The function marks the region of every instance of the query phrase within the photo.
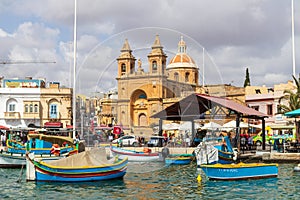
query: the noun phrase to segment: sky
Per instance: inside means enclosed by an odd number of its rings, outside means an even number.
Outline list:
[[[117,87],[117,58],[126,38],[136,59],[141,59],[143,68],[147,71],[148,67],[147,56],[150,52],[156,35],[159,35],[161,43],[168,58],[168,63],[177,51],[177,45],[182,35],[187,45],[187,52],[196,62],[200,71],[199,84],[231,84],[242,88],[246,74],[246,68],[249,69],[251,85],[265,85],[271,88],[274,84],[285,83],[292,78],[293,72],[292,39],[292,20],[291,0],[184,0],[154,0],[150,1],[142,0],[77,0],[77,42],[76,77],[76,92],[91,96]],[[60,82],[62,86],[73,87],[74,21],[74,0],[45,0],[41,1],[31,0],[0,0],[0,69],[0,76],[7,78],[23,78],[29,76],[35,78],[45,78],[47,82]],[[300,72],[299,66],[300,60],[300,1],[294,0],[294,18],[296,78]]]

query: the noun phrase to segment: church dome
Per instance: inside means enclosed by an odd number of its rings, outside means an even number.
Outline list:
[[[186,45],[184,41],[182,36],[181,39],[179,43],[178,44],[178,51],[176,55],[171,59],[169,64],[166,68],[166,69],[181,68],[194,68],[198,69],[198,67],[195,62],[186,52]]]

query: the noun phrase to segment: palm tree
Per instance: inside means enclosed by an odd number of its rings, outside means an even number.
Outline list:
[[[300,78],[299,76],[298,81],[293,75],[294,82],[297,88],[296,92],[294,92],[290,90],[284,90],[284,96],[283,96],[279,99],[278,112],[279,114],[283,114],[287,112],[295,110],[300,108]],[[282,100],[286,100],[288,103],[288,105],[286,105],[282,104]]]
[[[298,79],[298,81],[293,75],[294,82],[297,88],[296,92],[294,92],[290,90],[285,90],[284,93],[285,95],[279,99],[278,112],[279,114],[283,114],[287,112],[295,110],[300,108],[300,75]],[[296,135],[296,139],[298,140],[300,139],[300,135],[298,131],[299,127],[299,121],[297,122],[295,117]],[[288,101],[288,106],[281,104],[281,101],[284,99]]]

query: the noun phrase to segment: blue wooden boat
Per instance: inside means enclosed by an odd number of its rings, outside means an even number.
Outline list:
[[[203,142],[199,144],[195,150],[195,155],[197,159],[197,163],[198,167],[200,165],[202,161],[200,160],[206,159],[213,155],[214,159],[211,163],[216,163],[227,164],[234,163],[237,159],[237,152],[233,150],[229,139],[226,135],[225,137],[211,138],[205,139]],[[204,149],[207,148],[209,149]],[[206,151],[208,150],[209,152]]]
[[[16,168],[24,166],[26,163],[26,151],[30,152],[35,154],[35,157],[44,159],[45,160],[56,160],[66,156],[75,151],[76,147],[74,143],[72,138],[68,137],[51,135],[39,134],[28,134],[27,136],[28,140],[26,144],[22,144],[22,143],[12,139],[7,139],[7,149],[4,151],[0,151],[0,168]],[[53,151],[53,144],[57,144],[59,146],[59,151]]]
[[[233,180],[254,179],[269,178],[278,176],[278,165],[276,164],[253,163],[249,163],[227,164],[221,164],[217,163],[219,164],[205,164],[200,166],[200,167],[208,178],[212,180]]]
[[[27,137],[28,137],[28,141],[24,144],[15,140],[11,139],[7,139],[7,152],[12,153],[26,154],[26,151],[33,152],[36,154],[50,154],[52,149],[53,144],[58,144],[60,147],[60,154],[64,154],[74,149],[74,146],[73,139],[68,137],[62,136],[49,135],[41,134],[28,134]]]
[[[191,157],[185,156],[176,156],[172,157],[173,156],[165,158],[165,164],[168,165],[185,165],[190,164],[190,163],[192,159]]]
[[[126,158],[122,160],[116,159],[107,160],[106,153],[104,148],[95,148],[69,157],[63,158],[59,160],[48,162],[39,161],[34,158],[31,158],[32,154],[27,154],[26,171],[26,179],[29,181],[70,182],[75,182],[98,181],[107,180],[112,179],[121,178],[125,175],[127,168],[128,159]]]

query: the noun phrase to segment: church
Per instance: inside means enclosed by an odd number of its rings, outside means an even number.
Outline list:
[[[147,55],[148,63],[142,65],[140,59],[136,60],[130,47],[128,40],[126,39],[122,48],[121,53],[117,59],[118,67],[118,74],[116,78],[118,85],[118,96],[116,109],[117,117],[116,122],[124,127],[128,127],[136,134],[148,135],[153,133],[152,127],[159,125],[158,124],[158,119],[151,118],[152,115],[162,110],[190,94],[195,92],[202,93],[204,92],[203,87],[199,85],[199,68],[195,62],[187,53],[187,46],[182,36],[179,40],[177,53],[167,64],[167,56],[163,49],[159,36],[157,34],[151,48],[151,52]]]

